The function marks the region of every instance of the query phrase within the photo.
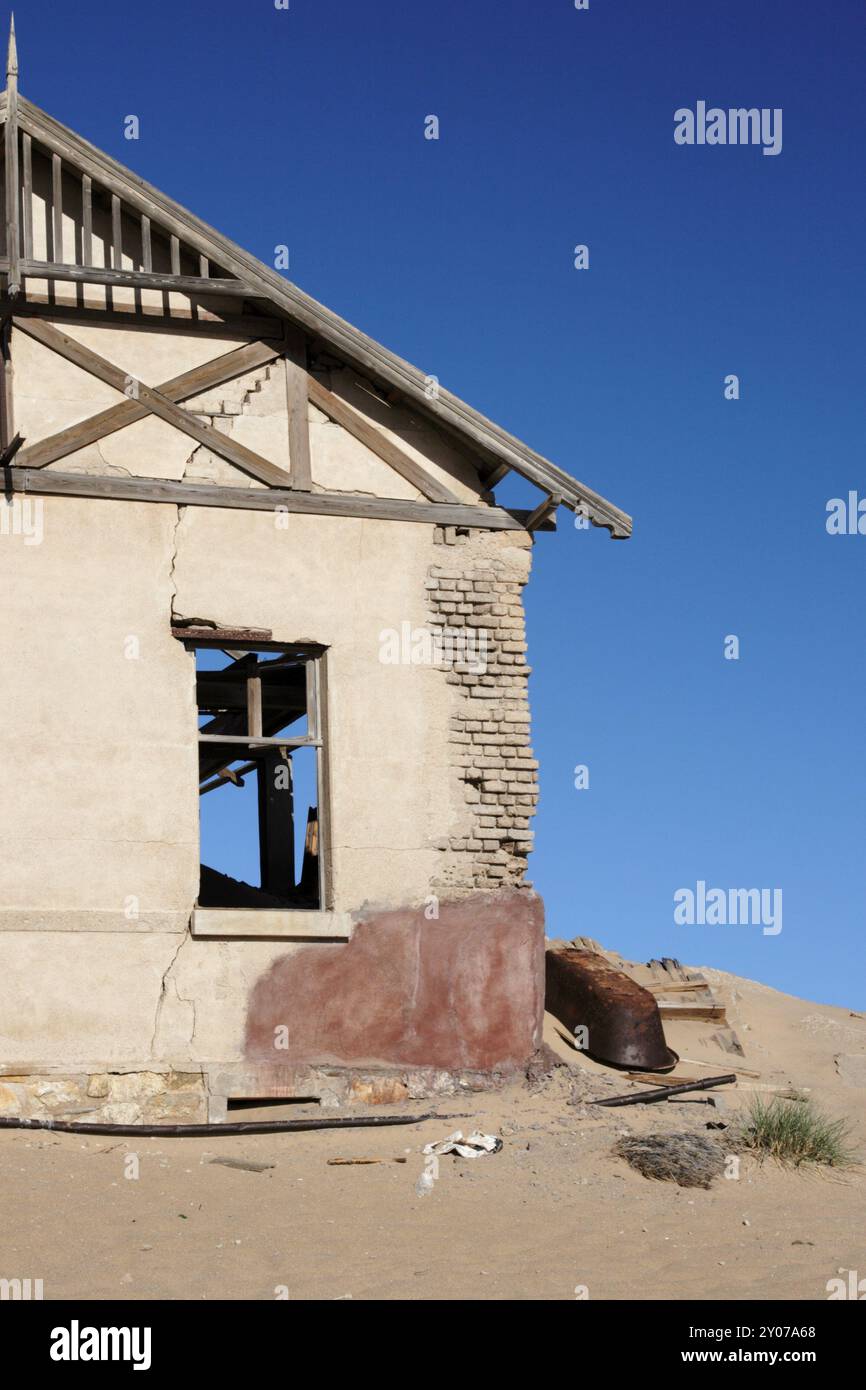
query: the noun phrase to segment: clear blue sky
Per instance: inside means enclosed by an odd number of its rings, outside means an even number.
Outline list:
[[[569,0],[292,0],[286,12],[266,0],[57,6],[17,5],[22,92],[267,261],[286,242],[296,282],[635,516],[634,539],[612,544],[605,531],[576,532],[563,511],[558,534],[539,538],[528,604],[534,730],[543,786],[532,877],[545,898],[551,935],[589,934],[637,959],[666,953],[732,970],[816,1000],[864,1007],[864,982],[864,537],[828,537],[825,502],[866,485],[863,461],[866,11],[859,0],[726,0],[593,0],[583,13]],[[672,113],[701,99],[712,105],[783,108],[783,151],[773,159],[750,147],[677,147]],[[710,886],[783,889],[783,932],[771,938],[755,926],[675,926],[672,894],[702,879]],[[741,400],[723,399],[725,374],[740,375]],[[741,660],[723,660],[723,637],[739,635]],[[590,246],[590,270],[573,269],[574,244]],[[574,764],[590,766],[590,789],[573,790]],[[137,144],[122,138],[126,114],[142,122]],[[440,117],[439,142],[422,138],[427,114]]]

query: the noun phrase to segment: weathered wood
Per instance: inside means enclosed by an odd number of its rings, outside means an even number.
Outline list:
[[[22,209],[24,258],[32,258],[33,250],[32,227],[33,198],[32,191],[32,142],[29,134],[25,130],[22,134],[23,173],[23,188]]]
[[[124,269],[71,265],[28,260],[21,263],[21,274],[49,280],[66,280],[71,282],[175,292],[188,295],[214,294],[248,298],[253,294],[249,287],[236,280],[214,279],[203,280],[198,276],[179,276]]]
[[[307,721],[307,733],[314,738],[319,736],[320,730],[320,725],[318,707],[318,690],[317,667],[315,661],[307,661],[305,668],[305,686]]]
[[[557,494],[552,494],[542,501],[531,514],[527,522],[527,529],[531,532],[537,530],[555,511],[562,501],[562,497]]]
[[[187,335],[255,339],[281,339],[283,321],[275,317],[237,315],[224,319],[204,319],[185,309],[173,308],[168,313],[155,309],[151,312],[142,309],[125,311],[106,306],[81,306],[73,304],[46,304],[22,299],[14,301],[0,293],[0,311],[13,312],[18,316],[30,316],[62,321],[138,329],[153,332],[178,332]],[[4,266],[0,260],[0,272]]]
[[[281,898],[292,898],[295,893],[294,870],[294,794],[291,757],[285,757],[279,749],[270,749],[261,756],[257,772],[258,786],[260,863],[261,889]]]
[[[247,724],[248,732],[251,736],[262,737],[262,686],[260,676],[251,676],[246,680],[247,698]]]
[[[176,624],[171,627],[172,636],[180,640],[223,647],[227,643],[247,642],[252,643],[272,643],[272,633],[271,629],[247,628],[221,628],[192,624]]]
[[[131,376],[47,322],[33,318],[15,317],[15,326],[131,399],[139,402],[150,411],[251,476],[271,486],[285,487],[289,485],[288,475],[283,470],[217,429],[204,426],[194,417],[157,391]]]
[[[42,468],[103,438],[147,416],[148,408],[135,400],[126,400],[64,430],[36,442],[22,453],[18,466],[33,468]],[[277,345],[255,343],[234,350],[167,381],[155,389],[172,401],[177,402],[195,396],[266,364],[280,355]]]
[[[310,376],[308,384],[309,399],[330,418],[344,428],[432,501],[439,503],[459,503],[456,495],[440,483],[367,420],[353,407]]]
[[[85,267],[90,266],[93,258],[92,247],[92,180],[88,174],[82,174],[82,262]]]
[[[113,268],[118,271],[122,270],[123,266],[122,239],[122,212],[120,199],[116,194],[112,194],[111,202],[112,226],[112,244],[111,263]]]
[[[432,525],[449,525],[492,530],[524,530],[527,512],[476,505],[439,505],[394,499],[383,499],[339,493],[305,493],[290,489],[250,489],[152,479],[62,473],[45,470],[12,467],[11,472],[14,490],[38,495],[58,495],[248,510],[391,520]]]
[[[315,747],[317,741],[308,736],[256,736],[241,734],[213,734],[199,733],[199,742],[216,745],[241,745],[253,747],[287,747],[291,748],[308,747]]]
[[[62,185],[62,162],[60,156],[55,153],[52,157],[52,215],[53,237],[52,245],[53,259],[61,264],[63,260],[63,208]]]
[[[8,443],[4,443],[0,452],[0,467],[7,467],[18,453],[24,443],[24,439],[20,434],[16,434]]]
[[[499,482],[502,481],[507,474],[512,471],[510,465],[506,464],[501,464],[482,476],[482,481],[485,487],[490,490],[496,487]]]
[[[669,1003],[659,1000],[658,1005],[659,1012],[662,1019],[672,1020],[677,1019],[690,1021],[707,1020],[725,1020],[726,1016],[724,1006],[717,1003],[703,1005],[690,1002],[678,1003]]]
[[[392,386],[441,427],[464,442],[471,441],[479,461],[495,467],[504,462],[541,488],[560,491],[567,506],[584,505],[592,523],[607,527],[617,539],[630,536],[633,522],[629,515],[543,457],[443,388],[434,400],[428,397],[425,375],[346,322],[172,200],[79,137],[22,96],[19,107],[34,138],[93,175],[109,191],[117,191],[126,203],[184,239],[185,243],[243,281],[246,295],[270,301],[309,332],[322,338],[336,352],[376,382]]]
[[[13,397],[11,377],[11,362],[9,354],[10,323],[7,318],[0,326],[0,447],[5,451],[13,438]],[[12,486],[11,476],[5,480],[7,486]]]
[[[316,753],[317,793],[317,840],[318,900],[321,910],[332,907],[333,897],[331,821],[330,816],[331,797],[328,680],[328,653],[324,650],[315,662],[309,663],[314,667],[313,676],[315,687],[313,715],[315,722],[315,735],[319,740]],[[308,703],[308,722],[311,717]]]
[[[12,30],[7,61],[6,117],[5,126],[5,172],[6,236],[8,267],[7,292],[14,297],[19,292],[21,283],[20,262],[19,195],[19,153],[18,149],[19,105],[17,85],[17,55]]]
[[[305,335],[287,322],[284,327],[286,396],[288,423],[289,470],[292,488],[309,492],[312,484],[308,402],[307,352]]]
[[[152,251],[151,228],[151,219],[144,214],[141,219],[142,257],[142,264],[143,272],[148,274],[152,273]]]
[[[199,255],[199,273],[201,277],[206,279],[209,278],[209,261],[207,257],[203,255]]]
[[[180,277],[180,250],[179,239],[175,234],[170,237],[170,254],[171,272],[173,277]]]

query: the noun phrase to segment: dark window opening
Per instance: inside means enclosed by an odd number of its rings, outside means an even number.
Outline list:
[[[323,753],[319,712],[321,695],[321,648],[226,646],[213,641],[188,643],[195,654],[198,728],[201,869],[198,903],[202,908],[317,909],[323,906],[323,869],[320,824]]]

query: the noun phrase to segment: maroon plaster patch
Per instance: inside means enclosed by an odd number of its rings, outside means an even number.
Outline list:
[[[540,1045],[544,1002],[544,941],[542,900],[532,893],[509,891],[440,904],[439,920],[427,921],[422,908],[383,912],[360,920],[349,943],[307,945],[275,961],[250,992],[246,1024],[245,1055],[249,1060],[292,1063],[376,1063],[484,1071],[521,1065]],[[275,1030],[282,1025],[288,1030],[288,1049],[275,1051]]]

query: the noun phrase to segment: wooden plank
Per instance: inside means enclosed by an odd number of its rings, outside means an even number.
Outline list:
[[[138,401],[126,400],[68,428],[35,443],[23,451],[18,466],[41,468],[97,441],[147,416],[148,409]],[[195,396],[268,363],[280,355],[277,345],[255,343],[234,350],[163,383],[156,390],[175,402]]]
[[[128,397],[144,405],[148,410],[257,480],[279,487],[289,487],[289,477],[283,470],[217,429],[203,425],[195,418],[157,391],[131,376],[47,322],[31,318],[14,318],[15,325],[35,339]]]
[[[318,692],[317,666],[315,660],[308,660],[305,665],[305,684],[307,719],[307,734],[315,738],[319,737]]]
[[[311,375],[308,381],[309,399],[330,418],[344,428],[432,501],[439,503],[459,503],[456,495],[434,478],[343,399],[328,390]]]
[[[142,259],[143,272],[148,274],[152,273],[152,251],[151,228],[151,219],[144,214],[141,219]]]
[[[531,532],[538,529],[556,510],[563,500],[559,494],[551,494],[540,503],[531,514],[527,522],[527,529]]]
[[[279,749],[270,749],[261,757],[258,769],[258,786],[260,869],[262,890],[284,898],[295,897],[294,866],[294,795],[291,757],[285,758]]]
[[[0,310],[40,318],[113,327],[126,327],[154,332],[176,332],[188,335],[256,339],[281,339],[283,320],[273,317],[239,315],[221,319],[204,319],[194,315],[194,311],[176,308],[167,313],[157,309],[152,312],[141,310],[124,311],[104,306],[82,307],[71,304],[46,304],[24,300],[14,301],[0,293]],[[0,272],[4,266],[0,260]]]
[[[112,254],[111,259],[113,268],[118,271],[122,270],[123,266],[122,241],[122,226],[121,203],[120,198],[114,193],[111,199],[112,229]]]
[[[9,353],[9,341],[11,325],[7,318],[0,326],[0,448],[4,451],[8,448],[13,437],[13,401],[11,360]]]
[[[308,736],[282,736],[272,737],[237,734],[213,734],[199,733],[198,743],[213,745],[240,745],[252,747],[274,748],[285,747],[291,748],[308,747],[316,747],[316,741]]]
[[[272,633],[271,629],[249,628],[221,628],[191,624],[177,624],[171,627],[172,636],[180,640],[201,644],[204,640],[209,645],[220,647],[239,642],[259,644],[264,643],[272,643]],[[282,644],[273,644],[279,646],[282,651]]]
[[[175,234],[170,237],[171,274],[174,278],[180,276],[180,254],[179,239]]]
[[[729,1070],[741,1075],[756,1079],[760,1079],[761,1073],[744,1067],[731,1064],[726,1056],[725,1063]],[[705,1067],[715,1067],[719,1065],[718,1059],[710,1061],[709,1060],[689,1058],[681,1056],[679,1060],[690,1065],[697,1065]]]
[[[684,1073],[674,1072],[664,1074],[638,1071],[634,1072],[626,1072],[627,1079],[637,1082],[646,1083],[662,1087],[679,1084],[692,1083],[702,1079],[698,1076]]]
[[[22,204],[24,257],[29,258],[33,256],[32,220],[33,205],[32,198],[32,141],[28,132],[22,131],[23,172],[23,206]]]
[[[91,266],[92,260],[92,181],[89,175],[82,174],[82,207],[83,211],[82,222],[82,260],[85,267]]]
[[[290,513],[380,519],[433,525],[450,525],[489,530],[524,530],[527,513],[492,507],[460,504],[436,506],[420,502],[357,496],[339,493],[304,493],[296,490],[235,488],[153,479],[71,474],[12,466],[10,470],[14,490],[40,495],[58,495],[274,512],[278,509]]]
[[[205,279],[209,278],[209,261],[207,257],[203,255],[199,255],[199,273],[201,277]]]
[[[312,485],[310,440],[308,410],[308,383],[306,338],[302,332],[286,322],[284,329],[286,396],[288,421],[289,471],[293,488],[309,492]]]
[[[317,839],[318,899],[320,910],[332,907],[333,897],[331,820],[330,816],[331,794],[328,683],[328,651],[324,651],[312,664],[314,668],[316,734],[319,739],[316,755],[317,795]]]
[[[262,685],[260,676],[249,676],[246,682],[247,696],[247,721],[248,733],[252,736],[261,737],[263,728],[262,721]]]
[[[642,986],[654,993],[668,993],[709,991],[709,983],[705,980],[692,982],[674,981],[667,983],[660,981],[647,983]]]
[[[493,469],[489,472],[483,475],[481,480],[487,490],[491,490],[497,486],[511,470],[510,465],[503,463]]]
[[[7,64],[6,116],[5,127],[5,187],[6,209],[6,239],[8,266],[7,292],[13,296],[18,294],[21,283],[20,254],[19,201],[18,101],[17,80],[17,59],[13,59],[10,42],[10,60]]]
[[[52,156],[52,211],[53,241],[52,246],[54,263],[63,263],[63,207],[62,184],[62,162],[60,156],[54,152]]]
[[[190,295],[211,294],[248,298],[252,295],[249,287],[236,280],[210,279],[204,283],[199,276],[177,276],[125,269],[70,265],[28,260],[21,263],[21,274],[49,280],[67,280],[71,282],[175,292]]]
[[[660,1017],[664,1020],[725,1020],[725,1007],[717,1003],[702,1005],[690,1002],[678,1003],[667,1003],[659,1000],[658,1005]]]

